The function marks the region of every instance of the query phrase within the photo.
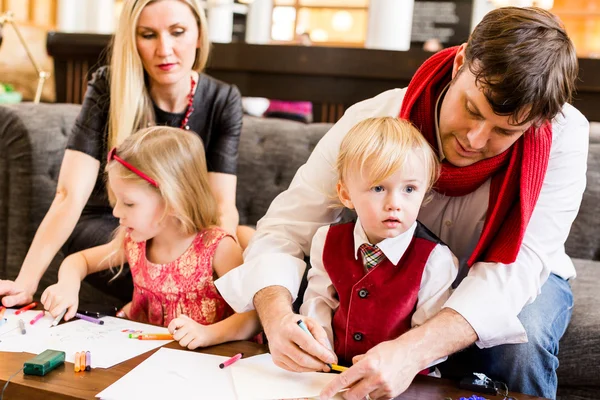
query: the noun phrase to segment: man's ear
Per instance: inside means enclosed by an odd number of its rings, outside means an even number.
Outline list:
[[[463,67],[465,62],[466,52],[467,43],[463,43],[459,48],[454,60],[453,65],[452,75],[452,79],[454,79],[458,73],[461,67]]]
[[[350,197],[349,192],[346,186],[342,181],[338,181],[336,188],[338,196],[341,202],[345,207],[350,209],[354,209],[354,207]]]

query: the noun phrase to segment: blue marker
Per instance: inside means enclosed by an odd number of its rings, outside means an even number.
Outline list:
[[[7,321],[7,320],[6,318],[2,318],[1,320],[0,318],[0,326],[4,325]]]
[[[301,319],[297,321],[297,325],[304,331],[308,334],[314,339],[314,337],[302,319],[301,321]],[[331,369],[332,369],[332,365],[328,363],[326,363],[327,366]]]

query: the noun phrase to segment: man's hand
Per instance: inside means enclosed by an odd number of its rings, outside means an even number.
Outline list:
[[[411,356],[411,346],[400,339],[383,342],[372,348],[365,354],[354,357],[352,367],[345,371],[324,388],[321,394],[321,399],[330,399],[343,388],[351,388],[342,395],[348,400],[360,400],[369,395],[371,399],[391,399],[403,393],[408,387],[420,369]]]
[[[2,297],[2,305],[6,307],[12,307],[20,305],[27,305],[33,301],[33,295],[35,292],[36,288],[29,288],[20,282],[8,280],[0,280],[0,297]]]
[[[53,318],[61,314],[64,310],[68,310],[64,316],[64,320],[67,321],[74,317],[77,311],[79,299],[79,285],[69,284],[64,284],[59,281],[58,283],[50,286],[44,291],[40,299],[43,305],[45,310],[49,311]]]
[[[297,372],[322,371],[328,371],[327,363],[337,363],[337,357],[329,348],[327,336],[323,328],[309,318],[291,312],[291,297],[287,289],[277,286],[272,286],[263,289],[256,294],[254,302],[266,335],[269,341],[269,347],[274,363],[284,369]],[[312,336],[300,328],[297,323],[302,318],[311,332]]]

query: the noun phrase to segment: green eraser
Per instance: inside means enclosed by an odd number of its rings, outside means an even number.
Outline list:
[[[43,376],[58,366],[64,363],[65,359],[65,351],[60,351],[48,349],[41,353],[35,357],[29,360],[24,363],[24,374],[32,375],[36,375]]]

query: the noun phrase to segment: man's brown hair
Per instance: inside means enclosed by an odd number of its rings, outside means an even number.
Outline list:
[[[465,64],[475,76],[494,112],[499,115],[509,115],[516,126],[533,120],[536,125],[555,117],[565,103],[571,101],[578,72],[578,61],[574,47],[559,19],[548,11],[533,7],[524,8],[504,7],[489,12],[477,26],[470,36],[466,50]]]

